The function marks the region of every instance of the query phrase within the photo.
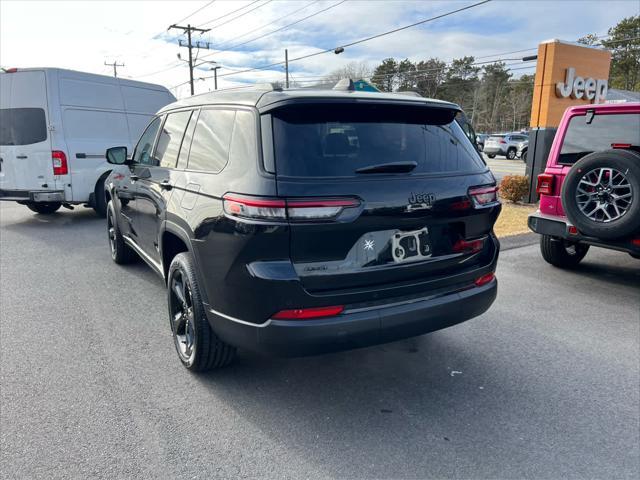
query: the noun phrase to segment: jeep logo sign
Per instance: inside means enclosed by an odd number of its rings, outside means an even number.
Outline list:
[[[585,99],[597,103],[601,103],[606,99],[608,87],[608,81],[600,79],[596,80],[592,78],[585,78],[575,75],[575,68],[567,68],[565,81],[556,83],[556,96],[563,98]]]

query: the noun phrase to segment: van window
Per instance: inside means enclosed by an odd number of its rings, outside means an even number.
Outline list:
[[[636,113],[626,114],[596,114],[588,124],[584,115],[572,117],[567,128],[559,157],[558,163],[566,165],[572,165],[587,154],[611,149],[613,144],[627,144],[636,151],[640,150],[640,115]]]
[[[273,125],[277,175],[315,177],[342,177],[359,175],[356,170],[366,167],[397,162],[416,162],[417,166],[410,174],[454,172],[475,172],[484,171],[486,167],[471,142],[454,119],[455,112],[450,109],[391,105],[324,104],[285,108],[274,113]]]
[[[178,156],[184,135],[185,129],[189,121],[192,111],[184,111],[175,113],[168,114],[159,136],[155,153],[155,157],[161,167],[170,168],[175,168]]]
[[[0,109],[0,145],[28,145],[38,143],[47,139],[47,131],[45,113],[42,108],[10,108],[8,109]]]
[[[222,170],[226,166],[229,156],[229,150],[236,112],[232,110],[208,109],[203,109],[200,114],[192,142],[189,158],[188,169],[206,171],[216,173]]]
[[[157,133],[161,123],[161,118],[157,117],[149,125],[140,139],[134,151],[133,158],[133,163],[149,165],[157,165],[157,163],[151,156],[152,150]]]

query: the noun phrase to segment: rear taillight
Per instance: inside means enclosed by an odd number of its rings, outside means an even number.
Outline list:
[[[52,151],[52,159],[53,171],[54,175],[64,175],[68,174],[68,168],[67,159],[65,153],[61,151]]]
[[[228,194],[223,197],[225,211],[228,215],[245,218],[278,221],[286,220],[295,221],[323,221],[335,219],[345,208],[359,207],[360,203],[357,199],[342,198],[338,199],[333,198],[327,199],[322,198],[306,199],[291,198],[287,199],[250,197],[236,194]]]
[[[301,320],[335,316],[338,315],[344,311],[344,306],[330,306],[326,307],[321,307],[298,309],[282,310],[271,317],[274,319],[278,319]]]
[[[632,239],[632,241],[631,243],[635,246],[640,247],[640,237],[638,238]]]
[[[481,207],[489,206],[498,202],[497,195],[498,187],[494,185],[490,187],[474,187],[469,190],[469,196],[471,197],[476,208]]]
[[[540,195],[551,195],[553,191],[554,175],[550,174],[543,173],[538,175],[537,180],[536,192]]]
[[[507,142],[503,139],[501,139],[499,143],[502,144],[506,144]]]
[[[476,253],[482,250],[484,246],[484,239],[466,240],[461,239],[453,244],[452,251],[456,253]]]
[[[492,272],[487,274],[483,275],[475,280],[475,282],[474,282],[476,286],[481,286],[485,285],[489,283],[495,279],[495,274]]]

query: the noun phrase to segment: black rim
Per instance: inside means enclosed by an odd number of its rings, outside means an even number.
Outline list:
[[[195,352],[195,333],[193,301],[192,297],[191,288],[188,281],[182,271],[178,269],[174,271],[171,277],[169,288],[170,318],[173,335],[176,348],[182,360],[187,363],[191,362]]]
[[[114,226],[111,213],[110,212],[107,219],[108,223],[108,236],[111,253],[112,257],[116,257],[116,235],[115,226]]]

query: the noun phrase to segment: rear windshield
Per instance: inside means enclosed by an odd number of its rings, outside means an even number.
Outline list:
[[[277,174],[283,176],[312,177],[333,177],[358,176],[357,169],[397,162],[413,162],[417,164],[410,174],[483,171],[486,167],[471,142],[454,119],[456,111],[439,108],[395,106],[384,105],[324,104],[292,106],[275,112],[273,123]]]
[[[47,139],[47,130],[44,110],[40,108],[11,108],[9,109],[0,109],[0,145],[26,145],[38,143]]]
[[[640,114],[602,114],[593,116],[591,122],[587,123],[588,116],[576,116],[571,118],[565,135],[558,162],[565,165],[571,165],[587,154],[611,149],[615,145],[623,145],[624,147],[640,151]]]

